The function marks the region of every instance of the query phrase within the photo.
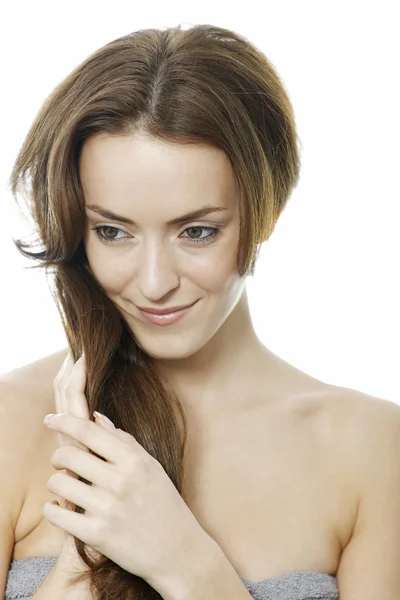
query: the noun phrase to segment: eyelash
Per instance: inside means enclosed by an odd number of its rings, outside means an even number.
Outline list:
[[[214,240],[216,236],[220,233],[220,229],[211,227],[201,226],[192,226],[184,230],[185,232],[189,229],[207,229],[212,231],[212,233],[204,238],[197,239],[188,238],[184,238],[190,240],[190,243],[199,244],[209,243]],[[97,226],[90,229],[94,231],[98,238],[103,242],[107,244],[116,244],[122,242],[126,238],[118,239],[109,239],[104,236],[101,232],[102,229],[112,229],[119,232],[125,233],[124,231],[116,227],[102,225],[104,226]]]

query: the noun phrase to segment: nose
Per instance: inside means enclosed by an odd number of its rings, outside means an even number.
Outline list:
[[[142,245],[138,252],[137,257],[138,261],[137,268],[137,285],[145,299],[154,302],[162,298],[175,288],[179,286],[179,277],[177,269],[176,259],[173,249],[167,247],[158,241]]]

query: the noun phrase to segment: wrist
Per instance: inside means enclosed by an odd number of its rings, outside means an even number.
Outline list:
[[[82,560],[77,552],[73,537],[71,539],[64,543],[56,563],[57,569],[64,578],[65,582],[69,583],[79,575],[88,572],[88,568]],[[83,591],[88,589],[86,582],[80,582],[73,585],[71,589]]]
[[[199,590],[208,578],[214,578],[216,574],[220,572],[224,560],[227,560],[220,547],[209,535],[204,532],[204,537],[193,543],[190,552],[186,552],[182,562],[174,574],[169,574],[168,578],[163,581],[149,582],[152,587],[162,596],[163,600],[189,600],[196,597]]]

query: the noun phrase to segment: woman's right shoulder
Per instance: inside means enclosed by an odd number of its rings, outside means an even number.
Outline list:
[[[29,493],[31,471],[34,464],[38,459],[40,442],[46,429],[43,425],[43,416],[49,412],[54,412],[54,395],[53,382],[68,352],[68,347],[55,353],[0,375],[0,597],[4,596],[8,569],[15,542],[15,533],[22,508]]]
[[[56,352],[1,374],[0,379],[0,388],[2,392],[2,397],[4,397],[4,393],[16,393],[27,388],[34,393],[38,390],[43,391],[43,386],[47,390],[52,387],[53,380],[59,371],[68,352],[68,347]]]
[[[68,348],[59,351],[0,375],[0,513],[10,508],[9,516],[13,525],[17,523],[20,512],[26,493],[27,475],[38,448],[43,431],[43,416],[50,412],[55,412],[53,382],[68,352]]]

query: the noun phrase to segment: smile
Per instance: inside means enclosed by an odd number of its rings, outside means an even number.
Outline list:
[[[171,325],[176,323],[182,319],[191,309],[196,303],[182,310],[161,315],[155,315],[139,309],[142,316],[149,322],[156,325],[163,326]]]

